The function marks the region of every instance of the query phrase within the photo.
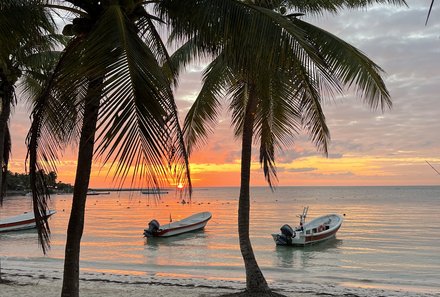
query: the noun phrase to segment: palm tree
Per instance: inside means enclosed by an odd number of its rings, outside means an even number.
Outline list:
[[[50,16],[37,1],[29,0],[12,0],[0,2],[0,96],[1,102],[0,123],[0,204],[1,204],[6,187],[5,181],[11,147],[11,140],[8,124],[11,113],[16,102],[16,93],[15,89],[20,78],[30,77],[47,65],[49,56],[46,53],[53,50],[57,43],[54,33],[54,22]]]
[[[272,187],[276,181],[275,148],[292,144],[292,137],[304,128],[320,151],[327,154],[330,135],[321,106],[323,99],[343,92],[346,87],[354,88],[367,104],[374,108],[391,106],[389,94],[380,75],[381,69],[357,49],[333,35],[297,18],[302,14],[285,12],[295,10],[319,14],[325,11],[337,12],[344,6],[364,6],[372,1],[260,1],[186,1],[180,4],[174,0],[163,0],[160,5],[173,27],[172,37],[177,40],[188,40],[172,57],[176,67],[181,68],[194,58],[210,56],[215,58],[204,71],[203,84],[201,91],[185,119],[184,130],[189,153],[197,141],[203,140],[213,128],[222,98],[228,98],[235,134],[242,139],[241,179],[238,214],[238,228],[240,248],[246,269],[246,290],[243,295],[273,295],[256,261],[249,236],[250,195],[249,190],[252,153],[252,142],[259,142],[259,159],[268,183]]]
[[[40,96],[35,101],[32,124],[28,138],[30,171],[35,213],[38,222],[47,208],[48,193],[43,176],[38,173],[52,171],[59,150],[63,150],[63,145],[79,138],[79,151],[72,206],[67,233],[63,279],[62,296],[79,296],[79,266],[80,244],[83,231],[86,194],[88,188],[93,157],[98,156],[106,162],[110,161],[120,186],[132,171],[134,178],[146,179],[158,187],[166,183],[171,174],[177,179],[187,182],[191,190],[186,152],[171,88],[174,71],[169,68],[165,69],[161,66],[169,57],[156,29],[157,18],[147,12],[145,1],[64,1],[64,7],[54,3],[46,6],[56,9],[64,9],[76,15],[72,22],[64,27],[63,33],[72,37]],[[44,250],[48,242],[47,225],[37,223]]]
[[[53,49],[63,41],[54,32],[54,23],[51,17],[43,8],[38,1],[28,0],[13,0],[9,1],[1,1],[0,6],[0,96],[1,101],[0,122],[0,204],[1,207],[6,189],[6,179],[11,148],[11,137],[8,124],[11,114],[16,102],[16,90],[19,80],[22,80],[21,86],[24,94],[32,94],[31,89],[38,88],[41,84],[41,77],[44,77],[56,58],[57,54]],[[0,281],[2,280],[0,262]]]

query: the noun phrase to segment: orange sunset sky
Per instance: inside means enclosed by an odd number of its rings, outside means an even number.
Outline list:
[[[305,134],[296,137],[294,145],[277,152],[278,186],[332,185],[440,185],[440,176],[425,162],[428,161],[440,171],[440,70],[440,6],[435,4],[428,25],[424,27],[429,1],[408,1],[409,6],[400,8],[379,6],[363,11],[347,11],[337,17],[329,15],[305,19],[335,34],[360,49],[385,70],[385,79],[393,101],[393,108],[384,112],[372,111],[350,92],[344,96],[327,100],[324,107],[332,138],[328,158],[324,158],[312,145]],[[190,160],[193,183],[195,187],[216,186],[239,186],[240,142],[234,138],[225,99],[224,111],[218,119],[217,127],[202,150],[196,150]],[[19,101],[10,123],[13,145],[10,170],[14,172],[24,172],[26,151],[24,140],[29,128],[29,109],[18,97]],[[179,86],[176,90],[176,99],[182,120],[197,95],[200,85],[201,73],[206,64],[191,65],[181,78]],[[58,180],[73,183],[76,165],[76,148],[70,148],[64,153],[58,168]],[[107,177],[107,167],[95,161],[90,187],[117,187],[111,176]],[[258,150],[255,146],[252,185],[265,185],[263,174],[258,163]]]

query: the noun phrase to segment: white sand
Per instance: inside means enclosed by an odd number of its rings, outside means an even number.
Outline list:
[[[148,296],[161,297],[213,297],[228,293],[237,292],[237,290],[212,287],[203,287],[185,286],[162,284],[139,284],[101,281],[84,280],[80,282],[80,295],[86,297],[144,297]],[[40,279],[28,276],[16,276],[6,275],[4,278],[13,282],[0,284],[0,297],[56,297],[60,296],[62,280],[55,280],[43,278]],[[304,297],[315,297],[315,294],[279,292],[287,296]]]

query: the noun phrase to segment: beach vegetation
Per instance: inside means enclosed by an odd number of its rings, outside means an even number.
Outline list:
[[[31,189],[30,180],[30,176],[26,173],[14,173],[10,171],[7,171],[6,184],[6,195],[21,194],[27,194]],[[57,176],[56,172],[52,172],[46,173],[42,172],[40,173],[43,177],[50,193],[72,193],[73,189],[72,185],[57,180]]]
[[[209,132],[213,131],[222,103],[226,101],[232,116],[232,123],[236,137],[241,139],[242,148],[241,161],[241,178],[238,214],[239,244],[246,271],[246,290],[238,295],[249,296],[274,296],[259,267],[252,248],[249,229],[251,166],[253,143],[258,145],[259,158],[265,178],[272,189],[277,183],[277,175],[275,160],[277,149],[294,146],[294,137],[303,131],[309,135],[310,139],[323,154],[327,155],[330,136],[322,106],[323,102],[349,90],[354,91],[369,107],[384,109],[391,107],[390,96],[382,78],[382,69],[360,51],[331,33],[300,19],[304,13],[318,15],[328,12],[336,13],[345,8],[363,7],[377,1],[192,1],[164,0],[159,4],[173,30],[171,34],[172,39],[183,44],[172,56],[172,61],[177,69],[182,69],[194,59],[204,60],[213,59],[204,70],[202,88],[185,119],[184,126],[185,140],[190,153],[205,140]],[[385,1],[394,4],[405,4],[405,1]]]

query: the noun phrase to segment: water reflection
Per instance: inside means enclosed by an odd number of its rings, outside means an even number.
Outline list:
[[[7,243],[11,244],[23,241],[33,240],[38,239],[37,235],[37,231],[34,227],[34,229],[18,230],[14,231],[10,231],[2,233],[0,233],[0,239],[2,243]]]
[[[326,275],[338,282],[342,280],[373,280],[377,283],[396,284],[409,283],[420,288],[428,286],[439,289],[438,281],[440,236],[432,236],[440,227],[439,205],[440,187],[410,188],[403,189],[368,187],[358,187],[282,188],[273,193],[267,188],[252,188],[253,207],[250,220],[252,241],[259,264],[268,272],[268,279],[287,282],[293,279],[324,281]],[[206,190],[194,190],[193,203],[182,205],[171,193],[156,203],[144,196],[124,192],[88,199],[84,233],[82,240],[81,257],[82,265],[91,271],[112,270],[155,273],[187,273],[201,278],[223,277],[244,279],[243,263],[238,244],[236,207],[239,188],[217,188]],[[52,270],[57,269],[61,270],[72,197],[67,195],[61,196],[54,195],[51,207],[59,212],[51,218],[51,251],[43,258],[37,243],[38,237],[35,230],[24,231],[0,235],[0,257],[9,259],[4,265],[13,265],[10,259],[19,259],[16,266],[39,267]],[[305,204],[310,206],[310,219],[329,213],[347,213],[346,219],[337,237],[344,240],[329,241],[303,248],[285,247],[276,247],[270,235],[286,222],[296,224],[298,220],[295,216]],[[156,238],[144,240],[142,233],[152,218],[165,223],[171,219],[178,220],[195,213],[209,210],[213,213],[213,218],[206,227],[205,231],[184,234],[169,238]],[[28,197],[7,198],[0,212],[1,218],[15,215],[33,209]],[[407,232],[409,224],[412,232]],[[56,262],[59,268],[53,268]]]
[[[275,259],[274,264],[279,267],[286,268],[292,268],[303,269],[311,265],[311,264],[320,254],[324,252],[328,253],[333,249],[337,250],[337,248],[341,246],[343,241],[337,238],[333,238],[316,244],[308,245],[303,247],[299,246],[284,246],[276,245],[276,254],[277,258]]]
[[[157,237],[145,239],[144,250],[143,256],[146,264],[151,265],[181,267],[183,266],[190,267],[197,263],[207,265],[207,257],[209,260],[208,244],[207,246],[208,237],[206,233],[202,230],[191,232],[169,237]]]
[[[197,230],[195,231],[194,231],[177,235],[168,237],[155,237],[145,238],[144,240],[144,244],[147,248],[155,250],[157,250],[161,245],[166,246],[174,246],[181,245],[184,243],[181,241],[185,241],[185,245],[191,244],[190,243],[190,241],[193,240],[207,237],[204,231],[205,230]]]

